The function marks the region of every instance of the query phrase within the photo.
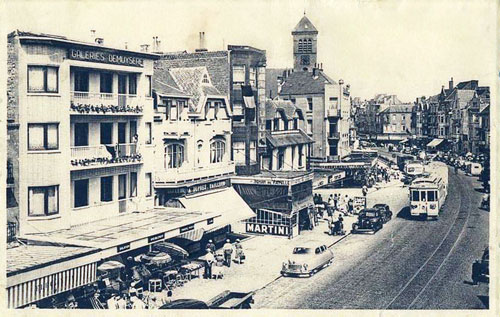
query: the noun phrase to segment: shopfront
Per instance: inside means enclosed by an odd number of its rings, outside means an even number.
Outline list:
[[[255,215],[245,222],[245,232],[251,234],[262,234],[288,237],[291,238],[297,236],[301,231],[312,229],[315,225],[313,204],[312,197],[312,188],[313,174],[309,172],[292,173],[287,172],[270,172],[263,172],[257,175],[237,177],[233,179],[233,185],[236,190],[250,207],[255,211]]]

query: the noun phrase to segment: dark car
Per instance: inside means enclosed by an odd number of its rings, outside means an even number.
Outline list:
[[[163,305],[159,308],[162,309],[209,309],[209,307],[205,302],[193,299],[179,299]]]
[[[368,208],[363,210],[359,213],[357,221],[352,225],[352,232],[355,233],[367,232],[371,232],[375,233],[383,227],[383,220],[380,209]]]
[[[384,224],[388,222],[388,221],[392,219],[393,214],[390,208],[387,204],[376,204],[372,207],[380,210],[382,218]]]
[[[482,282],[489,283],[489,250],[490,249],[486,248],[483,253],[483,254],[482,258],[475,261],[472,266],[472,280],[474,284],[479,284],[477,283]]]

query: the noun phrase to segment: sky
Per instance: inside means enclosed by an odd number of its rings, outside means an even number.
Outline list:
[[[323,70],[335,80],[342,79],[351,86],[351,94],[368,100],[378,93],[396,94],[403,102],[410,102],[419,96],[437,94],[452,76],[455,82],[477,79],[480,85],[493,86],[496,78],[496,0],[452,1],[334,0],[327,1],[313,0],[283,1],[279,0],[231,1],[221,0],[147,1],[21,1],[7,0],[3,26],[6,33],[15,29],[61,35],[78,40],[90,41],[90,30],[95,28],[97,36],[105,38],[105,45],[121,47],[127,42],[130,49],[139,49],[140,44],[151,44],[153,36],[159,36],[162,51],[192,51],[198,47],[198,32],[204,31],[208,50],[220,50],[229,45],[247,45],[266,50],[268,68],[293,67],[291,31],[305,13],[318,30],[318,62],[323,63]]]

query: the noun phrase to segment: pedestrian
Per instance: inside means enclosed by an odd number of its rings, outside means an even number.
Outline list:
[[[108,309],[118,309],[118,303],[117,294],[113,293],[109,299],[108,299],[106,303],[107,303]]]
[[[338,194],[335,194],[333,199],[334,201],[334,208],[337,209],[339,208],[339,202],[340,194],[336,195]]]
[[[226,264],[229,268],[231,266],[232,256],[233,251],[233,247],[228,238],[226,241],[226,242],[223,247],[224,257]]]
[[[211,279],[212,277],[212,266],[215,261],[215,259],[214,255],[210,249],[208,248],[207,247],[206,252],[207,252],[205,256],[205,270],[204,275],[205,279]]]
[[[118,309],[126,309],[127,307],[127,296],[124,292],[121,297],[120,296],[117,302],[117,305]]]
[[[245,254],[244,254],[242,245],[240,239],[236,239],[235,245],[235,249],[236,251],[235,256],[238,262],[238,264],[242,264],[242,262],[245,258]]]
[[[363,185],[362,189],[362,193],[364,197],[366,197],[368,190],[367,186],[365,185]]]
[[[348,213],[351,215],[353,215],[353,199],[351,198],[349,198],[348,203]]]
[[[138,297],[137,298],[137,294],[134,294],[134,296],[131,296],[132,308],[133,309],[145,309],[146,307],[145,303]]]
[[[214,244],[212,239],[210,239],[207,244],[205,249],[207,249],[211,250],[212,253],[215,253],[216,248],[215,244]]]

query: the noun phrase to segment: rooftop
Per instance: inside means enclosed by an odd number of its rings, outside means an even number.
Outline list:
[[[304,33],[304,32],[316,34],[318,33],[318,31],[312,23],[306,16],[305,13],[304,15],[295,27],[292,32],[292,34],[300,33]]]
[[[323,94],[325,90],[325,84],[337,84],[322,71],[317,71],[317,76],[313,76],[313,72],[303,71],[294,71],[286,78],[282,86],[281,90],[280,95],[294,95],[317,94]]]
[[[273,148],[284,147],[294,145],[307,144],[314,143],[314,140],[301,130],[297,130],[275,131],[271,132],[266,130],[266,138],[268,142]]]

